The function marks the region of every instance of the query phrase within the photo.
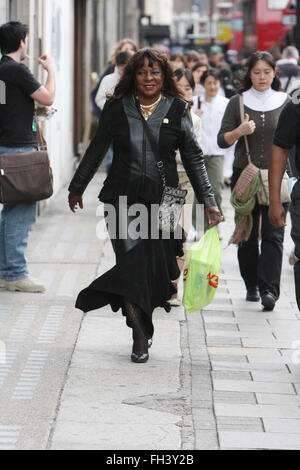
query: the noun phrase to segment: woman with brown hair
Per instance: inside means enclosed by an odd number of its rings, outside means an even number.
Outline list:
[[[206,172],[202,153],[193,131],[189,105],[181,96],[166,56],[152,49],[143,49],[132,57],[113,96],[106,104],[100,119],[97,132],[75,174],[70,186],[69,206],[74,213],[79,206],[83,208],[82,195],[101,163],[109,145],[113,142],[114,157],[110,173],[100,194],[100,201],[105,203],[106,221],[116,257],[116,266],[98,279],[79,294],[76,307],[87,312],[110,304],[113,311],[121,310],[127,321],[127,325],[133,329],[133,348],[131,358],[133,362],[142,363],[148,360],[148,346],[153,334],[152,312],[157,307],[163,307],[170,312],[168,301],[176,291],[172,283],[180,274],[176,260],[176,256],[182,256],[182,239],[176,241],[174,233],[166,239],[160,231],[156,237],[152,235],[152,229],[157,226],[157,211],[153,217],[153,206],[161,203],[163,189],[162,174],[159,170],[163,169],[167,185],[176,188],[178,184],[175,154],[179,147],[184,166],[199,200],[204,203],[206,216],[213,226],[220,222],[220,217]],[[139,220],[132,210],[135,204],[147,209],[147,220],[140,223],[141,234],[132,233],[133,224]],[[115,231],[111,227],[109,214],[113,208],[117,216]]]
[[[126,38],[125,38],[120,41],[119,41],[114,50],[110,59],[109,64],[109,65],[113,64],[114,66],[116,62],[115,60],[117,56],[120,52],[127,52],[132,55],[136,53],[138,49],[134,41],[130,39]]]
[[[96,117],[99,118],[102,110],[101,110],[96,102],[96,97],[98,93],[101,84],[104,78],[108,75],[113,74],[117,66],[116,61],[116,57],[122,52],[126,52],[133,56],[136,53],[138,49],[135,43],[131,39],[125,38],[119,41],[114,50],[109,61],[105,70],[99,79],[97,84],[91,93],[91,99],[93,108],[93,112]]]

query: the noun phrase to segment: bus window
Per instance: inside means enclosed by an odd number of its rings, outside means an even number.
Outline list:
[[[288,1],[286,0],[268,0],[268,9],[273,10],[282,10],[286,8],[288,3]]]

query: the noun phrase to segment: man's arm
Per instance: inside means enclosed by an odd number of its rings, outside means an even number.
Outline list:
[[[107,83],[104,78],[100,86],[96,96],[95,101],[97,105],[102,112],[103,109],[107,98],[106,93],[107,95]]]
[[[47,80],[45,86],[42,86],[36,91],[31,95],[30,95],[32,99],[36,101],[40,104],[46,106],[52,106],[54,102],[56,89],[55,76],[55,71],[52,59],[46,55],[39,57],[39,62],[48,73]]]
[[[286,214],[281,202],[280,196],[281,192],[281,185],[282,181],[286,168],[288,157],[291,150],[282,148],[273,144],[271,160],[269,171],[269,193],[270,197],[269,216],[270,220],[272,224],[275,228],[279,228],[286,225]]]
[[[107,100],[107,96],[109,95],[113,95],[114,93],[115,88],[119,80],[114,74],[110,74],[110,75],[105,76],[102,81],[95,99],[95,101],[98,107],[99,107],[102,111],[104,107]]]

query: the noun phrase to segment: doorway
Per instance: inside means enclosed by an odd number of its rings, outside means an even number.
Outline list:
[[[75,0],[75,18],[74,41],[75,52],[74,75],[74,154],[78,156],[81,154],[82,149],[82,145],[85,123],[85,76],[84,72],[85,68],[84,57],[85,52],[86,24],[86,0]]]

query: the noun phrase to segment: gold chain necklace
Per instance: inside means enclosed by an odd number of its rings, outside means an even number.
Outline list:
[[[140,104],[142,114],[145,120],[148,120],[149,118],[154,112],[162,99],[162,94],[160,94],[159,98],[153,104],[149,105],[144,105]]]

